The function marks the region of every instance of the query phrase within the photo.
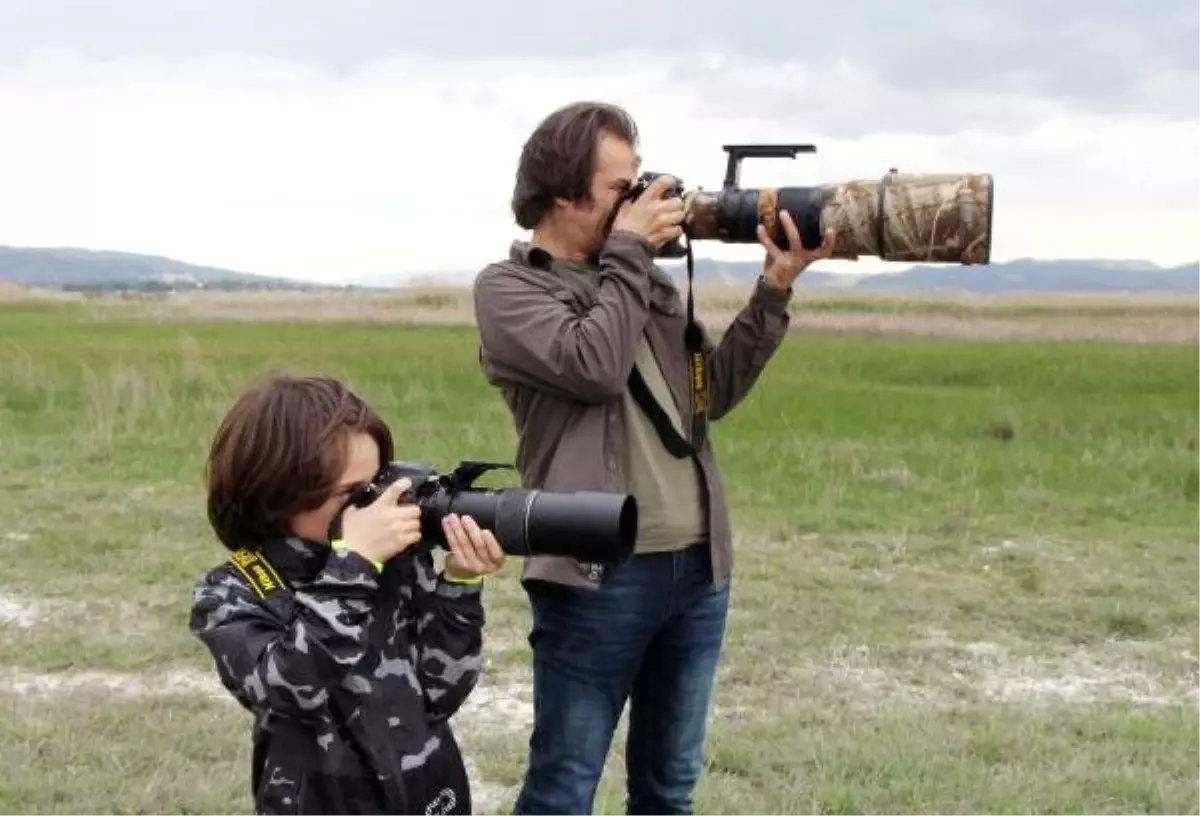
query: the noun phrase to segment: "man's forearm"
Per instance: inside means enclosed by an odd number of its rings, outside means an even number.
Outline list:
[[[476,321],[486,361],[494,375],[576,399],[600,402],[620,397],[632,367],[637,344],[648,319],[649,290],[648,271],[653,261],[653,249],[635,234],[614,232],[600,256],[602,277],[595,306],[582,316],[522,272],[501,265],[484,270],[475,286]]]
[[[759,278],[748,302],[729,325],[715,349],[710,346],[710,419],[717,420],[729,412],[747,395],[786,336],[790,320],[788,310],[792,291],[776,288]]]

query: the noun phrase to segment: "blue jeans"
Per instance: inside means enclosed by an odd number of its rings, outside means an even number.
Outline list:
[[[713,590],[708,546],[699,545],[680,552],[639,555],[612,569],[599,591],[533,582],[527,585],[533,620],[530,638],[534,667],[534,719],[527,772],[515,805],[515,813],[589,814],[615,729],[627,699],[631,706],[626,752],[628,813],[690,813],[692,793],[703,766],[706,728],[715,674],[725,632],[729,590]]]

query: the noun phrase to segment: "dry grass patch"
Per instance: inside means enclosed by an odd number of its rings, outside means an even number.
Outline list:
[[[1127,342],[1197,343],[1200,308],[1194,296],[1130,294],[1009,293],[994,295],[971,295],[950,293],[908,294],[801,289],[791,306],[795,331],[808,333],[975,339],[996,341],[1039,340],[1111,340]],[[274,322],[309,321],[341,323],[470,326],[474,321],[471,293],[467,286],[412,286],[377,292],[342,291],[324,292],[282,291],[232,293],[207,291],[91,297],[82,309],[93,320],[135,319],[158,322],[233,321]],[[703,283],[696,290],[698,313],[715,330],[723,330],[745,303],[751,288],[743,284]]]

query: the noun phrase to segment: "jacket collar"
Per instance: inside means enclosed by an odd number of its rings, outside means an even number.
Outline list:
[[[325,566],[331,551],[330,545],[293,536],[283,536],[269,539],[260,544],[259,548],[284,579],[290,582],[295,581],[307,582],[315,578]]]
[[[523,266],[535,268],[557,276],[565,271],[563,262],[557,260],[545,249],[529,241],[515,240],[510,247],[510,259]],[[655,264],[649,271],[650,284],[650,301],[664,313],[673,315],[677,313],[676,300],[679,294],[678,289],[669,275]],[[589,291],[594,291],[594,287],[588,285]]]

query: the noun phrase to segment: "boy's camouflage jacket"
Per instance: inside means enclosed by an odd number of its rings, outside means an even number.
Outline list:
[[[189,628],[211,652],[221,683],[254,717],[252,787],[257,812],[373,812],[470,813],[470,797],[463,763],[447,721],[473,689],[479,676],[484,617],[479,584],[453,584],[438,576],[429,552],[394,557],[381,572],[358,554],[292,538],[268,541],[258,549],[290,588],[268,605],[229,561],[209,572],[196,586]],[[387,773],[397,767],[402,778],[403,806],[384,792],[396,789]]]

